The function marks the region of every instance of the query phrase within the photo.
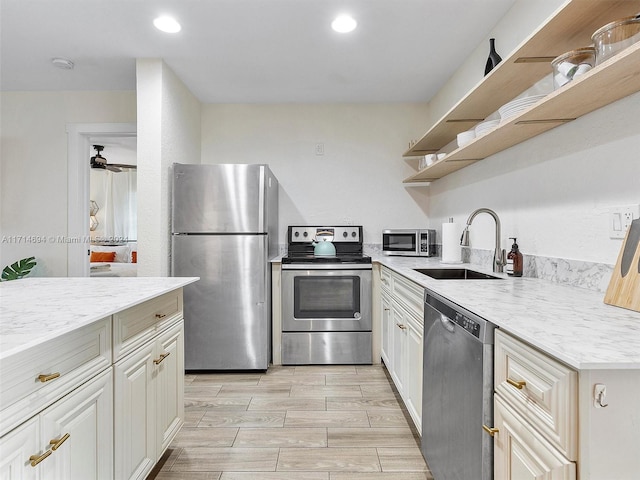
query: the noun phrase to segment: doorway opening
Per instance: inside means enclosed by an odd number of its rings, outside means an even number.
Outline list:
[[[90,232],[90,169],[90,160],[93,150],[92,145],[100,141],[107,141],[115,138],[132,140],[136,138],[137,132],[136,123],[102,123],[98,124],[67,124],[68,146],[68,236],[70,240],[67,244],[67,277],[87,277],[91,273],[89,264],[91,239]]]

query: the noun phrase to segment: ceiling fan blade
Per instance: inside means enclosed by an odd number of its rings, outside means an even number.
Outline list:
[[[106,167],[106,169],[112,172],[117,173],[121,172],[123,171],[119,168],[115,166],[107,164]]]
[[[112,163],[113,164],[108,164],[108,165],[120,168],[129,169],[137,169],[137,165],[122,164]]]

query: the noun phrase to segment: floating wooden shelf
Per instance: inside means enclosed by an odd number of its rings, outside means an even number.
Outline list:
[[[458,133],[467,130],[533,85],[551,72],[550,60],[567,51],[591,44],[591,34],[609,21],[640,13],[640,0],[572,0],[563,6],[506,59],[502,62],[446,114],[415,144],[403,156],[419,156],[437,151],[455,139]],[[433,181],[487,157],[604,106],[640,90],[640,44],[635,44],[584,75],[553,92],[536,104],[461,148],[404,180],[405,183]]]

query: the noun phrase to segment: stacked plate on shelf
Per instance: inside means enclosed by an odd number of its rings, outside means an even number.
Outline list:
[[[525,110],[546,96],[546,93],[541,95],[536,95],[517,99],[509,102],[498,109],[501,121],[504,121],[508,119],[518,115]]]
[[[474,129],[476,138],[484,134],[488,131],[496,127],[500,123],[500,119],[495,119],[493,120],[488,120],[477,124]]]

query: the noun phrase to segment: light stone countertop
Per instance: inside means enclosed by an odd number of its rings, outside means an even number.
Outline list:
[[[0,283],[0,359],[4,359],[56,337],[176,289],[197,281],[199,277],[137,277],[115,278],[79,278],[26,278],[19,280]]]
[[[580,288],[560,285],[539,279],[509,277],[504,274],[493,274],[503,278],[499,280],[436,280],[414,271],[413,268],[452,268],[461,267],[492,274],[490,270],[474,265],[466,264],[454,265],[441,263],[439,258],[399,257],[376,256],[372,260],[386,266],[405,277],[448,299],[546,352],[572,367],[582,370],[597,369],[640,369],[640,313],[618,307],[607,305],[603,302],[604,294]]]

